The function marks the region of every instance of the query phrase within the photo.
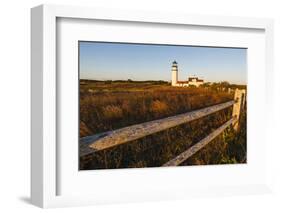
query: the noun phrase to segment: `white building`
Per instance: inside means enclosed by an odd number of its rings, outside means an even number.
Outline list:
[[[174,86],[185,87],[190,86],[194,86],[198,87],[204,83],[204,80],[197,77],[189,77],[187,81],[179,81],[178,78],[178,65],[176,61],[174,61],[172,65],[172,81],[171,85]]]

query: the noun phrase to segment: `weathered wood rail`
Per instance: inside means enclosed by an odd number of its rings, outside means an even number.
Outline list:
[[[122,144],[144,137],[164,130],[185,123],[198,119],[216,112],[229,107],[233,105],[236,101],[228,101],[228,102],[215,105],[201,109],[165,118],[134,125],[111,131],[83,138],[80,139],[80,156],[82,156],[101,150]]]
[[[194,154],[204,147],[220,134],[228,127],[232,124],[235,130],[239,129],[238,128],[240,113],[245,105],[246,91],[237,89],[235,91],[234,100],[219,104],[185,113],[165,118],[147,122],[140,124],[133,125],[119,129],[98,134],[91,136],[84,137],[80,139],[80,144],[79,151],[80,157],[97,152],[98,151],[133,141],[146,136],[171,128],[179,125],[185,123],[204,117],[227,108],[233,106],[232,118],[226,122],[221,126],[206,137],[173,159],[163,165],[164,166],[175,166],[179,165]]]
[[[233,123],[237,121],[237,119],[233,117],[234,118],[232,118],[226,122],[221,126],[206,137],[191,147],[187,150],[176,157],[163,165],[164,166],[177,166],[184,162],[186,160],[197,152],[204,147],[220,134],[228,127]]]

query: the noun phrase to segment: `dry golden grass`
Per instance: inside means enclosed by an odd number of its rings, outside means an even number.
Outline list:
[[[160,114],[160,115],[165,113],[165,111],[166,113],[168,109],[168,105],[164,102],[158,101],[160,100],[154,100],[156,101],[152,101],[150,109],[151,112],[156,114]]]
[[[82,85],[80,91],[80,121],[85,123],[91,131],[91,134],[94,134],[115,129],[134,124],[139,123],[174,115],[223,102],[232,99],[232,95],[225,93],[220,93],[201,88],[176,88],[166,85],[155,85],[152,83],[111,83],[111,84],[99,82],[86,85]],[[86,136],[83,132],[79,132],[81,137]]]
[[[98,133],[116,129],[135,124],[171,116],[228,101],[233,99],[233,95],[204,88],[177,88],[163,84],[127,82],[89,82],[85,85],[80,85],[80,137],[91,135]],[[143,138],[123,145],[118,146],[81,158],[80,159],[80,169],[128,168],[153,167],[160,166],[187,149],[189,147],[209,134],[229,119],[231,115],[231,107],[190,123],[181,125]],[[208,146],[185,162],[181,165],[219,164],[226,163],[245,162],[246,150],[246,128],[244,124],[241,133],[236,134],[231,129],[213,141]],[[246,115],[243,121],[245,124]]]
[[[113,105],[110,105],[102,107],[102,115],[103,115],[105,119],[117,119],[122,117],[123,115],[123,111],[121,107]]]

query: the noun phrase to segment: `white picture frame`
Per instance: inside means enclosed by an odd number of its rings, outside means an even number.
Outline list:
[[[264,177],[259,179],[253,185],[242,181],[233,185],[225,184],[214,186],[200,186],[199,181],[193,181],[194,188],[186,187],[181,188],[168,182],[165,187],[162,182],[156,187],[151,186],[151,191],[138,191],[128,190],[109,193],[110,188],[103,194],[99,191],[100,194],[90,195],[60,194],[58,185],[62,184],[59,175],[62,168],[58,161],[60,153],[57,142],[58,136],[57,127],[58,113],[57,108],[59,102],[57,92],[60,83],[57,78],[57,51],[58,47],[57,38],[58,21],[60,18],[67,19],[92,20],[103,20],[123,22],[142,23],[149,23],[173,26],[186,26],[217,27],[224,28],[230,31],[236,29],[250,29],[263,31],[265,44],[264,47],[264,67],[262,72],[266,79],[262,78],[264,82],[265,87],[260,90],[264,95],[263,104],[260,110],[266,110],[267,114],[262,117],[266,126],[264,133],[260,133],[266,139],[262,147],[270,151],[270,129],[273,103],[272,96],[270,92],[273,87],[272,83],[273,73],[273,21],[270,19],[266,19],[231,17],[223,17],[196,15],[165,13],[156,13],[144,11],[128,11],[107,9],[66,6],[42,5],[31,9],[31,54],[32,90],[31,95],[32,99],[31,108],[32,115],[31,122],[32,139],[31,148],[31,199],[32,203],[43,208],[52,207],[87,205],[102,203],[106,203],[151,200],[180,199],[190,197],[221,195],[234,195],[270,192],[270,180],[271,176],[270,169],[270,161],[265,161],[264,165],[259,169],[259,173],[264,173]],[[156,175],[153,168],[148,170],[130,171],[130,173],[143,173]],[[118,177],[129,170],[118,171],[109,175]],[[257,150],[263,155],[269,157],[268,151]],[[184,170],[173,170],[179,176]],[[157,173],[166,174],[166,170],[158,170]],[[77,183],[72,183],[74,190]],[[172,174],[171,179],[176,178]],[[162,190],[161,185],[166,188]],[[254,153],[256,148],[252,148]],[[128,184],[128,188],[133,187]],[[123,193],[121,197],[119,193]]]

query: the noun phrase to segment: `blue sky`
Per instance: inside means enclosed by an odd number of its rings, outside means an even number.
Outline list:
[[[160,80],[171,81],[171,65],[174,60],[178,61],[179,73],[179,80],[186,80],[188,76],[196,75],[202,78],[207,82],[229,81],[231,83],[246,84],[247,74],[247,49],[231,48],[218,48],[206,47],[184,46],[158,45],[130,44],[93,42],[79,42],[80,54],[80,79],[110,80],[125,80],[129,79],[136,80]]]

